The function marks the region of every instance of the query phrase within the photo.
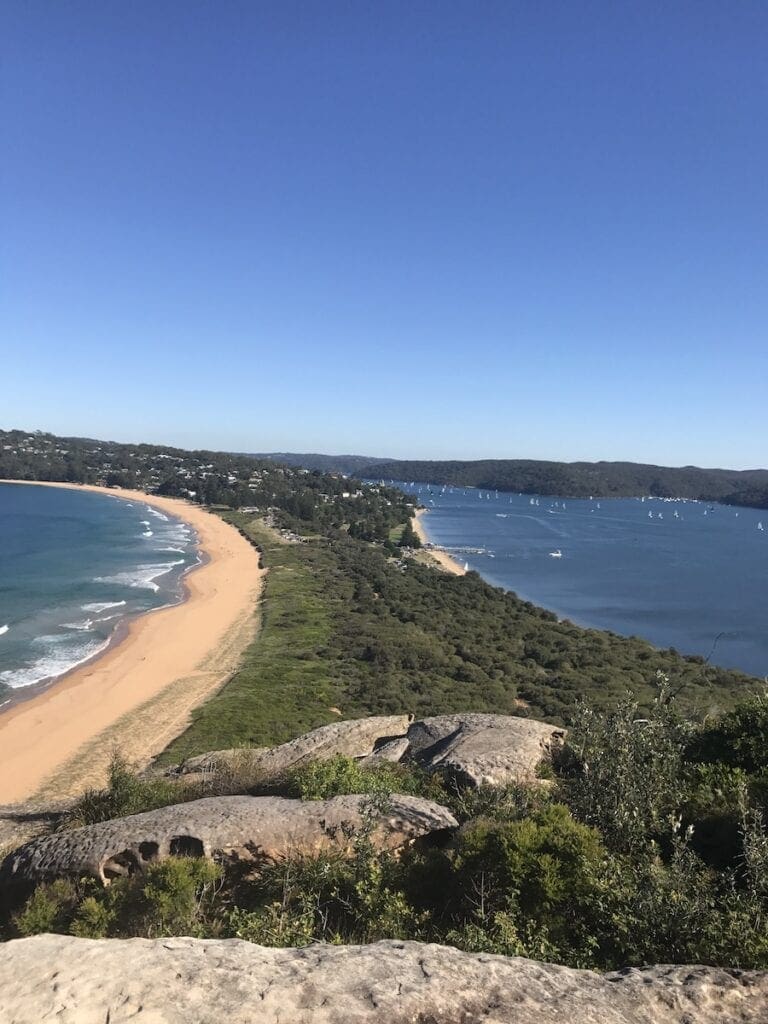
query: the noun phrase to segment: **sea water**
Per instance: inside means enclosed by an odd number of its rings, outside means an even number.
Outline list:
[[[27,687],[52,681],[105,649],[118,626],[128,618],[182,600],[182,575],[199,561],[194,531],[187,524],[144,503],[87,491],[0,483],[0,703]]]
[[[643,637],[659,647],[711,658],[712,663],[762,676],[768,675],[768,511],[692,501],[653,498],[580,500],[540,495],[520,495],[473,488],[445,488],[427,484],[397,483],[430,510],[421,522],[430,540],[491,582],[578,624]]]

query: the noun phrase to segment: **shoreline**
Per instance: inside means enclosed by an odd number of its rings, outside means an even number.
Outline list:
[[[419,538],[426,552],[438,565],[443,570],[453,575],[461,576],[465,575],[465,570],[461,563],[444,549],[430,541],[424,525],[421,520],[429,511],[423,508],[415,510],[412,522],[414,531]]]
[[[256,609],[264,571],[259,566],[259,554],[235,528],[202,507],[177,498],[167,498],[124,489],[54,482],[2,481],[25,486],[48,486],[90,491],[123,500],[140,501],[180,519],[195,531],[199,561],[181,576],[182,600],[129,617],[119,624],[105,647],[85,662],[0,711],[0,804],[32,798],[42,790],[50,797],[68,796],[103,782],[109,761],[116,748],[130,761],[144,766],[187,726],[190,712],[220,688],[236,669],[243,651],[256,633]]]

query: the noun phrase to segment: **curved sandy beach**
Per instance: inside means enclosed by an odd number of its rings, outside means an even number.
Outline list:
[[[465,571],[463,566],[451,555],[446,551],[438,546],[432,544],[420,519],[427,514],[427,509],[418,509],[415,513],[412,521],[414,530],[423,545],[427,546],[426,550],[430,557],[444,570],[454,575],[464,575]]]
[[[257,623],[256,609],[264,571],[259,568],[259,553],[232,527],[217,516],[183,500],[150,496],[137,491],[91,487],[87,489],[131,500],[140,500],[183,520],[195,529],[207,561],[186,576],[188,598],[182,604],[148,613],[130,623],[126,637],[95,660],[76,669],[42,693],[0,714],[0,804],[24,800],[41,793],[48,797],[62,797],[103,782],[108,763],[116,748],[133,763],[145,764],[186,727],[190,711],[221,686],[238,666],[243,650],[253,638]],[[40,484],[80,489],[78,485]]]

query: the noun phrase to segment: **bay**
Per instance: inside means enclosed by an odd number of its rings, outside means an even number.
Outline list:
[[[709,657],[714,664],[763,676],[768,675],[768,511],[690,501],[653,498],[583,500],[398,482],[399,486],[429,509],[421,521],[430,541],[444,548],[485,579],[582,626],[595,627],[644,638],[661,648],[673,647],[681,653]]]

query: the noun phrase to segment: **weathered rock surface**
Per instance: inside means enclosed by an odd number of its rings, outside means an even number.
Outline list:
[[[0,1020],[5,1024],[36,1024],[47,1019],[62,1024],[120,1024],[136,1020],[152,1024],[404,1024],[623,1024],[762,1024],[768,1019],[768,974],[703,967],[666,966],[602,975],[523,959],[464,953],[452,948],[409,942],[381,942],[368,946],[313,946],[302,949],[272,949],[234,940],[156,939],[92,940],[46,935],[0,945]]]
[[[430,770],[444,770],[462,785],[501,785],[514,781],[530,782],[536,779],[537,766],[565,739],[566,730],[527,718],[480,713],[460,713],[432,717],[410,723],[410,715],[375,717],[332,723],[272,749],[233,750],[215,751],[191,758],[169,772],[177,775],[223,771],[237,766],[254,771],[264,781],[279,779],[289,770],[313,760],[322,760],[340,754],[355,758],[368,765],[383,761],[395,762],[413,760]]]
[[[253,751],[252,764],[265,778],[279,777],[292,768],[313,760],[325,760],[337,755],[344,755],[355,758],[364,757],[372,753],[376,744],[406,734],[412,716],[406,715],[391,716],[377,716],[331,723],[271,749]],[[248,752],[240,750],[212,752],[186,761],[175,771],[183,773],[195,770],[201,771],[209,770],[211,759],[224,759],[243,756]],[[191,768],[192,763],[199,763],[201,767]]]
[[[450,773],[460,784],[477,786],[482,784],[499,785],[515,781],[529,782],[535,779],[537,767],[565,737],[566,730],[527,718],[478,713],[464,713],[431,717],[413,723],[408,730],[409,756],[429,769],[440,769]]]
[[[402,736],[387,741],[374,749],[372,753],[361,759],[359,763],[364,766],[372,766],[378,763],[385,762],[395,763],[401,761],[409,749],[409,742],[406,736]]]
[[[174,855],[211,856],[260,862],[298,853],[312,854],[324,849],[349,847],[351,830],[360,828],[368,804],[364,796],[341,796],[323,801],[303,801],[272,797],[229,796],[201,799],[38,838],[8,855],[0,866],[0,885],[51,879],[65,875],[91,875],[107,883],[111,878],[132,873],[155,861]],[[390,798],[386,811],[379,813],[372,839],[379,848],[397,849],[426,834],[456,828],[457,822],[446,808],[419,797],[395,795]]]
[[[182,763],[168,770],[165,774],[174,775],[203,774],[219,772],[237,767],[250,768],[257,768],[261,758],[270,748],[262,747],[260,748],[233,748],[208,752],[185,759]]]

